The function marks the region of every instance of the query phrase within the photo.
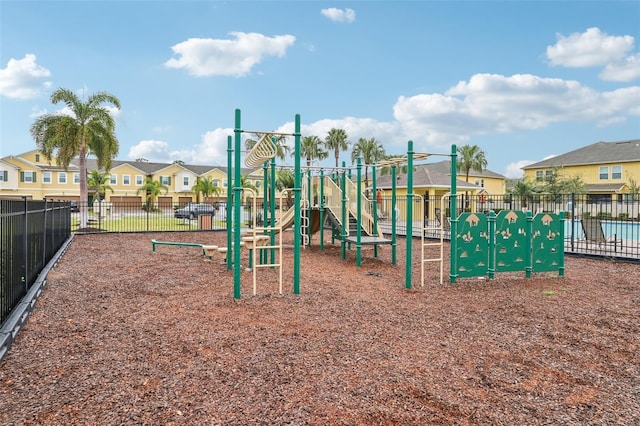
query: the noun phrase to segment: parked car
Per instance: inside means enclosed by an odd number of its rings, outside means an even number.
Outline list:
[[[73,212],[79,212],[79,208],[78,203],[77,201],[70,201],[70,211]]]
[[[191,203],[182,208],[175,210],[174,215],[175,218],[183,218],[194,219],[201,215],[215,215],[216,209],[212,205],[206,204],[201,204]]]

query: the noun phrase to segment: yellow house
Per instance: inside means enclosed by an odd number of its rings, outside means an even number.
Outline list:
[[[30,199],[46,199],[79,200],[79,181],[80,177],[79,170],[76,165],[72,164],[66,169],[51,163],[36,149],[16,156],[8,156],[0,159],[0,174],[2,178],[0,182],[0,197],[7,198],[17,198],[26,197]]]
[[[586,185],[590,201],[621,202],[626,201],[630,196],[630,191],[640,186],[640,139],[614,142],[598,142],[551,158],[523,167],[524,178],[533,182],[543,183],[555,172],[564,178],[580,177]]]
[[[209,202],[226,200],[228,187],[227,176],[227,168],[204,165],[188,165],[181,162],[161,163],[142,161],[128,161],[114,160],[108,173],[110,178],[108,184],[111,190],[104,191],[104,202],[115,206],[134,203],[143,203],[146,195],[139,190],[144,184],[146,178],[159,181],[169,189],[156,199],[160,207],[171,207],[197,201],[201,195],[191,191],[199,178],[207,177],[213,179],[214,184],[221,189],[219,195],[201,201]],[[0,161],[0,198],[19,198],[26,197],[30,199],[79,200],[79,183],[80,175],[77,160],[73,160],[66,169],[55,165],[55,160],[49,162],[37,149],[19,155],[3,157]],[[242,168],[241,173],[248,176],[248,182],[261,189],[263,173],[261,169]],[[87,173],[98,169],[96,159],[87,159]],[[89,201],[94,197],[91,192]]]

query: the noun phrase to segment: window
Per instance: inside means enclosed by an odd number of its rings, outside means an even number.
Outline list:
[[[228,184],[227,179],[223,179],[223,187],[226,187],[224,188],[228,187]]]
[[[52,176],[51,172],[47,171],[45,171],[44,173],[43,171],[42,182],[46,184],[50,184],[52,181]]]
[[[40,162],[40,156],[41,155],[37,154],[35,156],[35,162]]]
[[[123,185],[130,185],[130,175],[123,175],[122,182]]]
[[[117,175],[111,174],[110,177],[110,185],[117,185]]]
[[[480,181],[479,179],[475,179],[474,183],[477,187],[478,186],[480,185]]]
[[[622,166],[618,165],[616,166],[612,166],[611,171],[611,179],[618,179],[616,180],[622,179]]]
[[[23,182],[28,183],[32,183],[36,181],[36,172],[34,171],[24,171],[20,173],[20,181]]]
[[[213,182],[213,186],[217,188],[218,187],[220,186],[220,180],[218,179],[214,179]]]
[[[608,180],[609,178],[609,167],[607,166],[601,166],[599,169],[599,179],[602,180]]]
[[[8,171],[4,171],[0,170],[0,182],[8,182]]]
[[[61,184],[66,184],[67,182],[67,174],[64,172],[58,172],[58,183]]]
[[[538,182],[542,182],[543,180],[543,171],[536,171],[536,181]]]
[[[189,187],[189,176],[184,176],[183,179],[183,186],[185,187]]]
[[[78,173],[73,173],[73,183],[75,184],[79,184],[80,182],[80,174]]]
[[[171,185],[171,177],[169,176],[160,176],[160,178],[159,180],[162,185],[169,186]]]
[[[136,175],[135,178],[136,186],[142,186],[143,184],[143,176],[141,175]]]
[[[481,187],[483,187],[484,189],[485,183],[484,179],[481,179],[480,183]]]
[[[553,176],[554,174],[553,170],[546,170],[545,173],[545,180],[546,182],[550,182],[553,180]]]
[[[261,181],[257,180],[256,182],[255,180],[255,185],[256,189],[260,188],[261,186]]]

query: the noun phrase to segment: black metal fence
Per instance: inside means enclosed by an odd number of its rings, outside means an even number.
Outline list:
[[[133,232],[156,232],[222,230],[226,229],[226,202],[193,203],[178,205],[163,203],[142,204],[137,202],[120,202],[112,203],[103,201],[89,204],[75,203],[71,215],[70,230],[75,233]],[[255,211],[252,203],[244,203],[241,208],[241,220],[243,226],[251,226],[254,218],[259,222],[262,216],[262,203],[256,204]],[[87,214],[83,222],[83,209]]]
[[[71,236],[70,215],[70,202],[54,202],[43,200],[0,200],[0,324],[4,323],[11,312],[30,289],[47,263],[51,260],[62,245]]]

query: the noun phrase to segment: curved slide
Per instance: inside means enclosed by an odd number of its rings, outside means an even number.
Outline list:
[[[295,208],[291,206],[281,217],[276,224],[276,232],[282,231],[287,229],[292,226],[293,226],[295,217]],[[320,230],[320,218],[319,211],[315,210],[312,210],[310,223],[311,231],[314,234]]]

